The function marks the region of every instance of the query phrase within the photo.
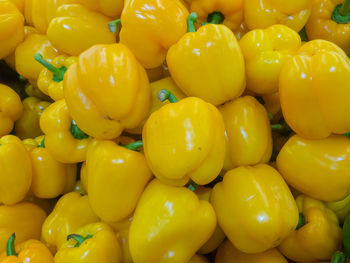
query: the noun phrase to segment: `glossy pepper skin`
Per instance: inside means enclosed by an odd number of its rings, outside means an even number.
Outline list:
[[[6,245],[7,241],[10,235],[15,232],[16,234],[16,244],[20,243],[29,239],[39,239],[42,225],[46,217],[46,213],[38,206],[32,203],[27,202],[24,202],[9,206],[5,205],[0,205],[0,228],[1,232],[0,239],[0,250],[4,252]]]
[[[300,214],[301,212],[305,218],[305,225],[303,225],[296,230],[283,241],[279,247],[279,250],[288,258],[294,261],[303,263],[312,262],[330,259],[334,252],[341,249],[342,241],[342,233],[337,216],[320,201],[303,195],[299,195],[296,200]]]
[[[244,166],[231,170],[224,175],[223,182],[216,184],[212,193],[211,202],[216,212],[219,224],[228,238],[237,249],[246,253],[259,253],[279,245],[283,239],[287,237],[296,228],[298,221],[298,210],[294,199],[287,185],[279,173],[271,167],[265,164],[260,164],[255,166]]]
[[[65,74],[64,83],[64,93],[70,113],[77,124],[85,133],[98,139],[112,139],[117,137],[122,133],[123,129],[132,129],[137,127],[147,116],[150,105],[150,91],[148,79],[145,71],[128,48],[121,44],[113,44],[109,45],[97,45],[87,50],[79,56],[78,62],[72,65]]]
[[[63,99],[51,104],[42,114],[40,121],[40,126],[45,135],[45,146],[55,159],[63,163],[75,163],[84,161],[86,158],[86,154],[89,143],[92,139],[82,132],[73,120],[68,110],[67,104],[64,99]]]
[[[68,236],[69,239],[61,246],[55,256],[55,263],[74,263],[78,262],[87,263],[93,263],[97,262],[104,263],[117,263],[121,262],[121,249],[115,234],[112,228],[106,224],[98,222],[86,225],[74,231],[74,234]]]
[[[208,202],[198,199],[195,194],[188,189],[183,187],[177,187],[166,185],[155,178],[147,187],[142,195],[135,212],[134,217],[131,223],[129,237],[131,255],[135,263],[150,262],[187,262],[205,242],[209,239],[215,228],[216,222],[216,218],[215,213],[212,207]],[[176,234],[176,239],[173,238]]]
[[[23,113],[20,118],[16,122],[15,129],[15,133],[19,138],[23,139],[36,137],[43,134],[40,128],[39,122],[42,112],[51,104],[50,102],[41,100],[35,97],[27,97],[22,101],[23,105]]]
[[[238,43],[233,33],[226,26],[213,24],[209,24],[199,28],[198,32],[189,32],[182,37],[177,43],[170,48],[167,54],[167,63],[172,77],[180,89],[188,96],[194,96],[202,99],[215,105],[219,105],[229,100],[237,98],[243,93],[245,86],[245,74],[244,59]],[[215,57],[215,64],[213,61]]]
[[[20,98],[18,94],[12,89],[8,86],[1,84],[0,85],[0,136],[3,136],[10,133],[12,131],[14,124],[14,122],[18,120],[21,116],[23,111],[23,106]]]
[[[143,0],[139,1],[135,0],[128,0],[125,3],[121,18],[122,27],[120,33],[120,43],[126,45],[145,68],[155,68],[161,65],[165,61],[167,50],[181,38],[187,31],[186,21],[189,14],[185,6],[178,0]]]
[[[308,20],[310,16],[311,10],[311,0],[303,0],[289,1],[287,2],[283,0],[244,0],[244,14],[245,22],[250,30],[255,29],[262,28],[260,29],[266,28],[275,24],[283,24],[298,32],[302,29]]]
[[[272,138],[269,118],[264,106],[259,103],[254,97],[248,96],[244,96],[220,106],[219,109],[223,117],[225,124],[226,134],[228,141],[226,147],[228,148],[228,152],[232,167],[248,165],[254,165],[260,163],[267,163],[270,159],[272,151]]]
[[[297,54],[285,63],[280,74],[279,89],[281,105],[284,117],[289,126],[299,135],[305,138],[312,139],[320,139],[328,137],[331,133],[344,134],[350,130],[350,121],[347,117],[347,113],[350,109],[350,105],[346,99],[350,95],[350,91],[344,84],[350,80],[350,73],[349,60],[345,53],[337,46],[330,42],[323,40],[313,40],[305,44],[298,50]]]
[[[149,166],[156,177],[161,180],[172,185],[183,186],[191,179],[196,183],[202,185],[209,183],[216,178],[223,166],[225,155],[225,145],[224,124],[221,116],[218,110],[212,105],[198,98],[192,97],[188,97],[178,102],[165,105],[160,109],[151,115],[144,126],[142,135],[144,147],[144,152]]]
[[[301,40],[298,33],[284,25],[274,25],[264,29],[257,29],[249,32],[243,36],[239,43],[245,60],[246,71],[247,89],[248,89],[258,94],[270,94],[278,91],[279,75],[284,62],[293,56],[301,46]]]
[[[92,10],[99,12],[105,15],[105,16],[114,17],[120,17],[122,10],[124,6],[124,0],[76,0],[76,2],[85,6]]]
[[[238,250],[239,249],[235,248],[229,240],[227,240],[218,248],[215,259],[215,263],[247,263],[245,262],[254,263],[286,263],[288,262],[284,256],[275,248],[270,249],[260,253],[252,254],[248,254]]]
[[[343,199],[338,201],[329,202],[325,202],[325,206],[334,212],[337,216],[340,222],[343,223],[345,219],[350,213],[350,194]]]
[[[330,201],[336,201],[344,198],[349,194],[350,176],[348,172],[350,165],[350,139],[343,135],[333,135],[325,139],[319,140],[311,140],[305,139],[297,135],[295,135],[286,142],[279,154],[276,161],[278,169],[288,184],[301,192],[319,200]]]
[[[51,214],[47,217],[42,227],[42,240],[48,244],[57,248],[58,249],[63,245],[66,240],[68,235],[74,233],[78,228],[82,227],[87,224],[97,222],[100,220],[93,212],[89,203],[88,196],[82,196],[76,192],[71,192],[61,197],[58,201],[54,209]]]

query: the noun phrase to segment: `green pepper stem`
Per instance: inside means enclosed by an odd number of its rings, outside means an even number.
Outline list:
[[[299,219],[298,224],[296,228],[297,229],[301,228],[302,227],[306,224],[305,215],[304,217],[303,213],[300,212],[299,215]]]
[[[217,12],[214,12],[208,15],[207,20],[208,23],[213,24],[222,24],[225,19],[225,17],[221,12],[215,11]]]
[[[121,19],[117,19],[113,21],[112,20],[109,24],[108,22],[108,27],[110,31],[110,32],[115,33],[116,33],[119,27],[121,27]]]
[[[53,73],[53,80],[56,82],[60,82],[63,80],[65,72],[66,72],[67,68],[63,66],[64,67],[58,68],[56,67],[51,64],[44,59],[41,54],[37,53],[34,56],[35,60],[39,62],[42,65]]]
[[[16,235],[14,232],[9,238],[7,242],[6,251],[7,256],[17,256],[17,254],[15,250],[15,241]]]
[[[299,30],[299,35],[302,41],[306,42],[309,41],[306,31],[305,27],[304,26],[300,32]]]
[[[73,239],[77,242],[75,246],[73,247],[78,247],[86,240],[92,238],[92,235],[88,235],[85,237],[82,236],[77,234],[72,234],[67,236],[67,240]]]
[[[272,124],[270,126],[272,131],[278,132],[282,134],[286,134],[286,135],[290,133],[291,131],[290,127],[288,125],[285,121],[280,122],[282,123]]]
[[[342,252],[338,251],[336,252],[332,255],[332,257],[330,263],[346,263],[346,259],[347,261],[345,254]]]
[[[273,120],[273,116],[272,113],[268,112],[268,117],[270,121]]]
[[[346,24],[350,22],[350,0],[344,0],[343,4],[341,4],[337,5],[333,11],[332,16],[332,20],[340,24]]]
[[[191,181],[187,188],[192,191],[194,192],[198,186],[198,184],[194,183],[196,182]]]
[[[127,148],[133,151],[135,151],[140,148],[143,147],[143,143],[140,139],[139,141],[136,141],[124,146],[123,147]]]
[[[172,103],[174,103],[178,102],[178,100],[170,91],[166,89],[163,89],[159,91],[158,95],[158,99],[162,102],[166,101],[164,100],[168,100]]]
[[[72,120],[71,127],[71,133],[74,138],[80,140],[88,138],[89,136],[86,134],[79,128],[74,120]]]
[[[45,138],[44,136],[39,145],[40,148],[45,148]]]
[[[346,16],[348,13],[350,9],[350,0],[344,0],[344,1],[339,10],[339,12],[342,16]]]
[[[196,13],[194,12],[193,12],[188,16],[187,23],[187,31],[190,32],[196,32],[196,30],[194,24],[198,22],[198,18]]]
[[[349,138],[350,138],[350,132],[343,134]]]

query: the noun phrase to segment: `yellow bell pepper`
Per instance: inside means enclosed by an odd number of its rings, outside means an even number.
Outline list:
[[[52,103],[45,101],[43,101],[35,97],[27,97],[22,101],[24,110],[22,116],[16,121],[15,130],[15,135],[22,139],[28,138],[32,138],[43,134],[40,128],[39,122],[42,112]]]
[[[350,175],[348,171],[350,166],[350,139],[343,135],[333,135],[325,139],[319,140],[313,140],[305,139],[297,135],[295,135],[288,140],[281,150],[277,158],[277,165],[278,169],[286,181],[293,187],[299,191],[314,198],[325,201],[336,201],[345,198],[350,192]]]
[[[331,259],[333,253],[341,248],[342,242],[342,231],[339,225],[338,219],[334,212],[324,206],[322,202],[303,195],[299,195],[296,200],[300,214],[300,218],[298,228],[283,241],[279,247],[279,250],[288,258],[294,261],[302,263],[312,262]]]
[[[5,206],[7,205],[0,205],[0,223],[1,227],[0,244],[0,252],[5,250],[7,241],[10,235],[15,232],[17,237],[16,240],[16,244],[25,241],[29,239],[39,239],[42,225],[46,217],[46,213],[38,206],[34,204],[26,202],[22,202],[15,205]]]
[[[71,192],[61,197],[58,201],[54,209],[51,214],[47,217],[42,227],[42,240],[48,244],[57,248],[58,249],[64,244],[66,240],[68,235],[73,234],[78,228],[82,227],[87,224],[97,222],[100,220],[93,212],[89,203],[88,196],[82,196],[76,192]]]
[[[0,85],[0,136],[3,136],[10,133],[12,130],[14,126],[14,122],[18,120],[21,116],[23,111],[23,104],[22,106],[21,100],[18,94],[12,89],[8,86],[1,84]]]
[[[99,12],[105,15],[105,16],[114,17],[120,17],[122,11],[124,6],[124,0],[76,0],[76,2],[85,6],[92,10]]]
[[[55,263],[75,263],[79,262],[84,263],[117,263],[121,262],[121,249],[113,229],[105,223],[93,223],[84,226],[74,231],[74,234],[67,235],[67,240],[59,249],[55,256]]]
[[[112,44],[110,45],[97,45],[87,50],[79,56],[78,62],[70,67],[65,74],[64,83],[64,94],[70,112],[73,118],[81,129],[89,135],[99,139],[112,139],[117,137],[122,133],[123,129],[132,129],[137,127],[147,116],[150,105],[150,89],[148,79],[145,71],[128,48],[121,44]]]
[[[205,257],[201,255],[194,255],[190,260],[190,261],[187,262],[189,263],[209,263],[209,260]]]
[[[35,97],[41,100],[50,101],[50,97],[49,97],[40,91],[41,90],[37,87],[36,83],[27,83],[25,86],[25,93],[30,97]],[[33,82],[35,81],[30,81]]]
[[[117,42],[114,34],[108,30],[108,24],[110,19],[97,12],[92,11],[84,6],[77,4],[72,4],[70,5],[62,5],[57,9],[55,18],[52,19],[47,30],[47,37],[56,48],[62,52],[72,55],[78,56],[82,52],[96,44],[109,44]]]
[[[337,201],[329,202],[325,202],[325,206],[333,211],[337,216],[340,222],[343,223],[345,219],[350,213],[350,193],[349,195],[344,198],[344,199]]]
[[[122,27],[120,33],[120,42],[128,47],[133,53],[137,59],[146,68],[154,68],[160,66],[165,60],[167,51],[171,46],[179,40],[182,35],[186,33],[186,20],[189,14],[185,6],[178,0],[142,0],[138,1],[126,1],[124,7],[121,17],[121,21]]]
[[[285,257],[275,248],[270,249],[263,252],[252,254],[248,254],[241,251],[234,247],[230,241],[227,240],[218,248],[215,259],[215,263],[248,263],[246,262],[253,263],[288,263]]]
[[[236,248],[246,253],[259,253],[279,245],[295,228],[298,222],[298,210],[294,199],[287,185],[280,174],[273,168],[265,164],[261,164],[254,166],[248,166],[236,168],[227,172],[224,176],[223,182],[216,184],[212,193],[211,200],[217,215],[219,224],[226,235]]]
[[[51,104],[42,114],[40,121],[40,126],[45,135],[45,146],[55,159],[63,163],[75,163],[85,161],[87,149],[91,138],[81,131],[71,116],[68,110],[67,105],[64,99],[63,99]]]
[[[312,0],[296,0],[292,1],[278,0],[244,0],[244,14],[245,22],[250,30],[251,29],[266,28],[275,24],[283,24],[289,27],[297,32],[301,31],[304,26],[308,20],[310,16],[311,10],[311,4]]]
[[[25,0],[10,0],[17,8],[23,15],[24,13]]]
[[[283,64],[297,52],[301,45],[301,40],[298,33],[284,25],[274,25],[264,29],[259,29],[253,30],[244,35],[239,43],[245,60],[247,85],[247,89],[248,89],[258,94],[270,94],[278,91],[279,75]]]
[[[344,83],[350,82],[350,71],[349,60],[345,53],[339,47],[332,43],[324,40],[313,40],[303,45],[294,56],[283,65],[280,75],[279,89],[281,105],[284,117],[290,127],[299,135],[305,138],[314,139],[320,139],[328,137],[332,133],[343,134],[350,131],[350,120],[347,115],[350,110],[350,105],[347,100],[350,95],[350,91]]]
[[[24,38],[24,17],[17,8],[11,1],[5,0],[0,0],[0,22],[1,26],[0,31],[0,60],[10,55],[23,40]]]
[[[195,19],[195,12],[189,16],[189,22],[188,33],[183,36],[177,43],[170,48],[167,54],[167,63],[172,77],[178,86],[186,95],[198,97],[215,105],[219,105],[225,102],[239,97],[243,92],[245,88],[245,74],[244,59],[238,43],[233,33],[227,27],[222,25],[210,24],[202,26],[196,33],[191,20]]]
[[[227,147],[229,156],[230,156],[232,167],[247,165],[254,165],[260,163],[267,163],[270,159],[272,151],[272,138],[269,118],[264,106],[259,103],[254,97],[249,96],[245,96],[229,102],[219,107],[221,113],[225,122],[226,134],[228,140]]]
[[[37,85],[40,90],[45,94],[51,97],[55,101],[59,100],[64,98],[63,85],[63,80],[66,69],[78,60],[76,56],[69,57],[65,55],[61,55],[53,59],[52,64],[49,63],[42,58],[40,54],[36,54],[35,57],[38,62],[42,64],[45,68],[41,70],[37,81]]]
[[[202,185],[207,184],[214,180],[220,172],[223,166],[225,155],[225,144],[224,123],[219,111],[212,105],[198,98],[192,97],[188,97],[178,102],[169,104],[164,106],[150,116],[144,126],[142,135],[144,146],[144,152],[149,166],[156,177],[161,180],[172,185],[183,186],[191,179],[196,183]],[[162,101],[168,99],[174,102],[178,100],[167,90],[163,90],[158,94]]]
[[[216,223],[216,218],[215,213],[212,207],[207,201],[199,200],[195,194],[189,189],[182,187],[176,187],[167,185],[155,179],[148,185],[140,199],[134,214],[130,227],[129,240],[131,254],[135,263],[162,262],[187,262],[196,252],[210,237],[214,231]]]
[[[82,195],[86,195],[87,193],[84,188],[83,184],[82,184],[81,180],[77,180],[79,181],[76,181],[76,183],[74,187],[74,190],[72,191],[77,192]]]

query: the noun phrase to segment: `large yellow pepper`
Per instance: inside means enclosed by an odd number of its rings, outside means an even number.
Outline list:
[[[238,43],[233,33],[226,26],[220,25],[210,24],[203,26],[196,32],[191,25],[191,21],[193,14],[189,18],[189,33],[185,34],[177,43],[170,48],[167,54],[167,63],[172,77],[178,86],[186,95],[198,97],[215,105],[219,105],[227,101],[237,98],[243,93],[245,86],[245,76],[244,59]],[[212,61],[215,57],[215,62]]]
[[[340,222],[343,223],[345,219],[350,213],[350,193],[349,195],[344,198],[344,199],[337,201],[329,202],[325,202],[325,206],[333,211],[337,216]]]
[[[225,122],[226,134],[228,141],[227,145],[229,157],[233,167],[245,165],[254,165],[260,163],[267,163],[270,159],[272,151],[272,138],[269,118],[264,106],[259,103],[254,97],[249,96],[245,96],[229,102],[219,107],[221,113]]]
[[[15,135],[22,139],[28,138],[32,138],[43,134],[40,128],[39,122],[42,112],[52,103],[45,101],[43,101],[35,97],[27,97],[22,101],[24,109],[22,114],[20,118],[16,121],[15,130]]]
[[[152,114],[146,122],[144,126],[142,135],[144,144],[144,152],[148,163],[154,175],[159,179],[173,185],[183,186],[191,179],[196,183],[202,185],[209,183],[216,178],[222,169],[225,156],[225,144],[224,123],[219,111],[212,105],[198,98],[192,97],[188,97],[178,102],[169,104],[164,106]],[[174,96],[168,91],[164,90],[159,93],[162,101],[170,97],[170,101]]]
[[[253,30],[244,35],[239,43],[245,60],[247,85],[247,89],[248,89],[258,94],[270,94],[278,91],[279,75],[282,67],[286,60],[293,56],[301,46],[301,40],[298,33],[284,25],[274,25],[264,29],[259,29]]]
[[[55,18],[52,19],[47,30],[47,37],[56,48],[62,52],[72,55],[78,55],[87,49],[97,44],[110,44],[116,42],[115,34],[108,30],[108,23],[110,19],[97,12],[92,11],[82,5],[74,4],[69,5],[62,5],[57,9]]]
[[[64,99],[63,99],[51,104],[42,114],[40,121],[40,126],[45,135],[45,146],[55,159],[63,163],[75,163],[84,161],[86,157],[87,148],[91,138],[81,131],[71,116],[68,110],[67,105]]]
[[[211,205],[206,201],[202,200],[198,200],[197,196],[187,188],[170,186],[162,183],[155,178],[147,187],[142,195],[135,212],[134,217],[131,223],[129,237],[131,255],[135,263],[145,263],[151,262],[155,263],[176,262],[187,262],[196,252],[210,237],[215,229],[216,221],[215,213]]]
[[[65,74],[64,83],[64,92],[69,110],[73,118],[81,129],[89,135],[99,139],[112,139],[117,137],[122,133],[123,129],[132,129],[137,127],[147,116],[150,105],[150,89],[148,79],[145,71],[128,48],[121,44],[112,44],[110,45],[97,45],[87,50],[79,56],[78,62],[72,65]]]
[[[40,239],[41,229],[42,225],[46,217],[46,213],[38,206],[34,204],[26,202],[22,202],[15,205],[8,206],[4,205],[0,205],[0,228],[1,232],[0,239],[0,251],[4,251],[6,246],[7,241],[9,237],[12,233],[16,233],[17,238],[16,241],[17,244],[21,242],[25,241],[29,239]]]
[[[244,0],[244,14],[245,22],[249,29],[266,28],[275,24],[283,24],[289,27],[297,32],[301,31],[304,26],[308,20],[311,12],[311,4],[312,0],[295,0],[291,1],[279,0]]]
[[[59,249],[55,256],[55,263],[75,263],[79,262],[84,263],[117,263],[121,262],[121,249],[113,229],[105,223],[92,223],[75,230],[74,233],[67,236],[67,240]]]
[[[276,248],[270,249],[260,253],[250,254],[245,253],[235,248],[229,240],[227,240],[218,248],[215,259],[215,263],[272,263],[286,263],[288,262],[285,258]]]
[[[0,85],[0,136],[2,136],[10,133],[12,130],[14,126],[14,122],[18,120],[21,116],[23,111],[23,106],[20,98],[18,94],[12,89],[8,86],[1,84]]]
[[[279,250],[288,258],[294,261],[302,263],[312,262],[330,259],[335,251],[341,249],[342,241],[342,231],[339,225],[338,219],[334,212],[327,208],[319,201],[303,195],[299,195],[296,200],[301,217],[299,221],[298,228],[283,241],[279,247]]]
[[[63,84],[63,80],[65,72],[66,72],[67,68],[77,61],[77,57],[73,56],[69,57],[65,55],[61,55],[53,59],[52,64],[51,64],[43,59],[40,54],[35,54],[36,58],[40,63],[46,67],[40,73],[37,81],[37,85],[40,90],[45,94],[51,97],[55,101],[59,100],[64,98]]]
[[[51,214],[47,217],[42,227],[42,240],[46,242],[46,243],[59,249],[63,245],[66,240],[68,235],[73,234],[78,228],[82,227],[87,224],[97,222],[100,220],[93,212],[89,203],[88,196],[82,196],[76,192],[71,192],[61,197],[58,201],[54,209]]]
[[[313,140],[305,139],[297,135],[295,135],[288,140],[281,150],[277,158],[277,165],[278,169],[288,184],[303,193],[315,198],[326,201],[336,201],[345,198],[350,192],[350,176],[349,172],[350,166],[350,139],[343,135],[333,135],[325,139],[319,140]]]
[[[280,75],[279,90],[282,110],[286,121],[291,128],[299,135],[305,138],[314,139],[326,138],[332,133],[342,134],[350,131],[350,120],[347,115],[350,110],[350,105],[347,99],[350,95],[350,91],[344,83],[350,82],[350,71],[349,60],[345,53],[337,46],[330,42],[323,40],[314,40],[304,44],[292,58],[284,63]]]
[[[111,17],[120,17],[122,11],[124,6],[124,0],[76,0],[76,2],[85,6],[92,10],[99,12],[100,12],[105,15]]]
[[[121,21],[122,27],[120,33],[120,43],[124,44],[130,49],[141,64],[146,68],[154,68],[159,66],[164,62],[167,51],[171,46],[179,40],[182,35],[186,33],[186,20],[189,14],[185,6],[178,0],[142,0],[136,1],[132,0],[128,0],[125,4],[121,17]]]
[[[246,253],[259,253],[279,245],[295,228],[298,222],[298,210],[294,199],[287,185],[280,174],[273,168],[265,164],[260,164],[252,167],[248,166],[236,168],[226,173],[222,182],[215,185],[211,198],[211,202],[215,209],[218,219],[219,224],[230,241],[240,250]]]

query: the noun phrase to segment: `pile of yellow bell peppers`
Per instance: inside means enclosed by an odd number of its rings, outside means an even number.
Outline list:
[[[350,261],[350,0],[0,0],[0,263],[308,263],[342,263]]]

